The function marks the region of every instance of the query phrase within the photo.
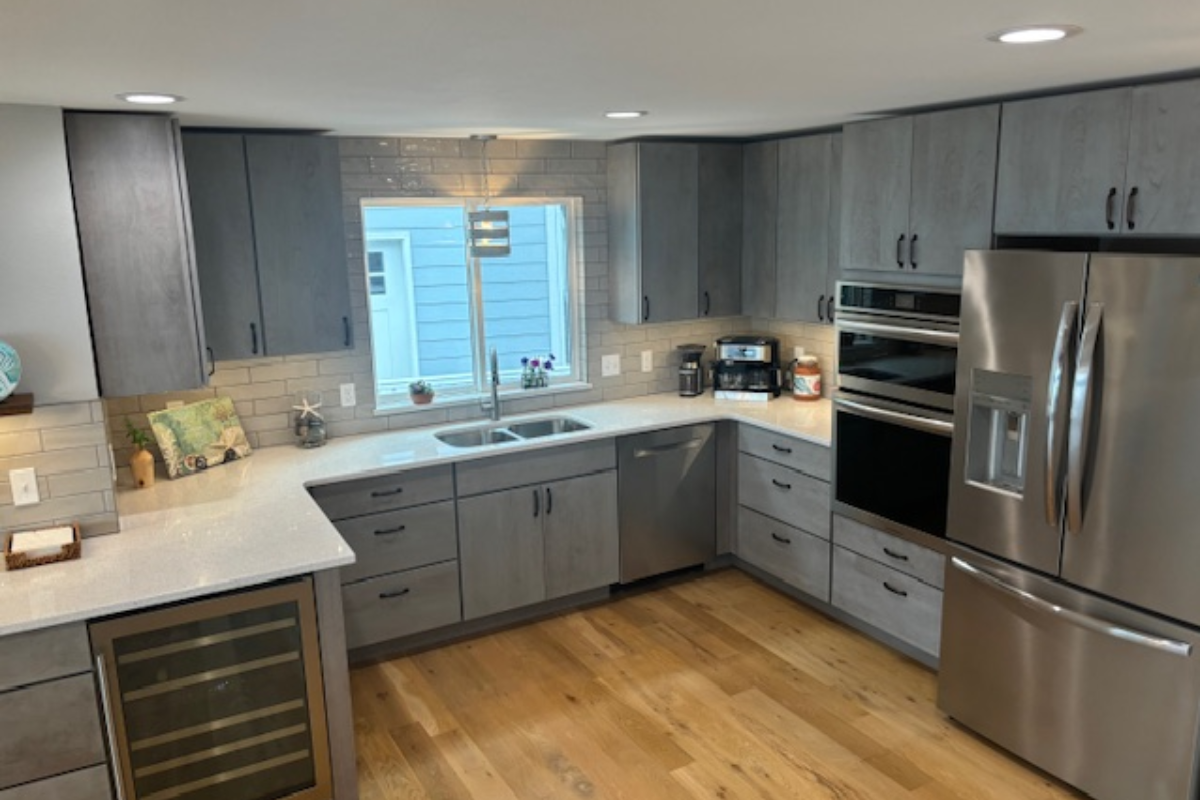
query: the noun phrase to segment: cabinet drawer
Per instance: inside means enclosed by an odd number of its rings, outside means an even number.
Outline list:
[[[0,789],[103,763],[105,757],[93,674],[88,673],[2,694],[0,700]]]
[[[111,800],[112,795],[107,766],[99,765],[94,767],[0,791],[0,800]]]
[[[786,583],[823,601],[829,601],[830,545],[828,541],[776,521],[745,507],[740,507],[738,514],[737,555],[747,562],[781,579]]]
[[[367,580],[343,587],[343,600],[346,628],[347,647],[351,649],[389,640],[455,623],[461,620],[458,561],[450,561]]]
[[[832,604],[877,628],[936,657],[939,649],[942,603],[942,592],[914,578],[835,545],[833,549]]]
[[[739,449],[743,452],[794,469],[821,480],[829,482],[831,474],[831,455],[829,447],[767,431],[742,423],[739,427]]]
[[[834,515],[833,520],[833,542],[837,545],[877,561],[939,588],[943,588],[945,559],[942,554],[875,529],[854,520]]]
[[[24,685],[40,682],[91,670],[91,655],[85,624],[77,623],[0,638],[0,692]]]
[[[383,476],[312,487],[310,493],[327,516],[334,521],[341,519],[452,499],[453,495],[452,469],[449,464],[425,469],[411,470]]]
[[[560,446],[550,449],[488,458],[456,465],[459,498],[598,472],[616,467],[616,447],[613,438],[579,444]]]
[[[356,554],[356,564],[341,569],[341,582],[348,583],[371,577],[455,559],[457,555],[454,501],[445,502],[337,521],[335,526]]]
[[[788,468],[742,453],[739,457],[738,488],[740,504],[827,540],[830,534],[830,485]]]

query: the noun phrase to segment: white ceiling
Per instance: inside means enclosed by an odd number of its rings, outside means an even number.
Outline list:
[[[757,135],[831,125],[874,112],[1200,68],[1200,0],[558,0],[13,0],[0,0],[0,101],[95,109],[131,108],[112,98],[118,91],[151,90],[185,95],[187,102],[173,108],[185,124],[330,129],[340,134],[461,136],[484,132],[510,136],[610,139],[646,135]],[[1019,48],[992,44],[984,36],[1007,26],[1051,22],[1082,25],[1085,34],[1058,44]],[[603,110],[649,109],[642,121],[605,121]]]

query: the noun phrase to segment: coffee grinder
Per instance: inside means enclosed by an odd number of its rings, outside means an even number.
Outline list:
[[[679,396],[692,397],[701,395],[704,391],[704,379],[701,359],[707,345],[699,344],[680,344],[677,349],[681,351],[682,358],[679,370]]]

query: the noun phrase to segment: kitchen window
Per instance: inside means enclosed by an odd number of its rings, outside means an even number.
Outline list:
[[[473,400],[490,391],[487,354],[497,350],[502,391],[520,391],[524,359],[554,357],[553,368],[547,373],[549,390],[583,383],[585,354],[581,336],[583,299],[582,250],[577,225],[581,203],[575,198],[509,198],[486,205],[489,210],[508,211],[511,253],[500,257],[472,257],[467,248],[467,214],[485,208],[482,199],[372,198],[361,200],[365,265],[377,410],[391,410],[409,407],[408,384],[420,378],[433,384],[438,400]]]

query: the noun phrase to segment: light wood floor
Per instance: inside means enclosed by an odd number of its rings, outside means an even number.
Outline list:
[[[650,800],[827,798],[831,800],[918,799],[1040,800],[1080,797],[947,721],[935,708],[935,676],[930,671],[766,587],[739,571],[728,570],[564,616],[351,672],[362,800],[416,798],[500,800],[543,798],[646,798]]]

